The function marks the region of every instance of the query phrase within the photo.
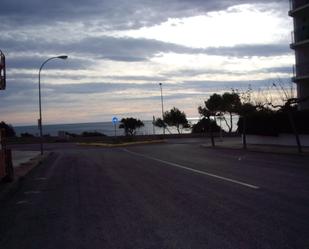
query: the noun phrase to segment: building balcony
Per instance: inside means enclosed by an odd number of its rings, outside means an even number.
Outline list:
[[[309,62],[305,62],[307,63],[298,64],[294,65],[293,68],[293,75],[292,80],[293,82],[297,82],[305,80],[309,80]]]
[[[290,16],[294,16],[296,13],[301,12],[306,9],[309,8],[309,1],[307,0],[289,0],[290,4],[290,9],[289,14]]]
[[[291,48],[293,48],[299,45],[303,45],[309,43],[309,26],[305,26],[301,28],[291,32],[291,37],[292,41]]]

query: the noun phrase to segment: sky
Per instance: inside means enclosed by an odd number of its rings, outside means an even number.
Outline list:
[[[38,72],[41,65],[48,58],[61,55],[69,55],[67,60],[55,59],[47,62],[41,73],[43,123],[49,124],[110,121],[115,116],[119,118],[133,117],[145,120],[161,116],[161,102],[159,82],[163,87],[164,109],[168,110],[175,106],[186,113],[188,117],[199,117],[197,109],[212,94],[238,89],[244,92],[249,86],[254,90],[255,98],[265,97],[265,93],[272,95],[268,98],[276,98],[280,90],[272,88],[274,81],[289,84],[294,60],[293,51],[289,48],[293,20],[288,15],[289,5],[287,0],[221,0],[216,1],[202,0],[115,0],[111,1],[103,0],[1,0],[0,17],[0,48],[6,56],[7,68],[7,89],[0,92],[1,103],[0,112],[0,120],[15,125],[36,125],[38,117]]]

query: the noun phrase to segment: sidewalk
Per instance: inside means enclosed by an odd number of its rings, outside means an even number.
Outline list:
[[[283,154],[299,155],[304,155],[309,156],[309,147],[302,147],[302,153],[300,154],[298,151],[297,146],[272,145],[264,144],[266,145],[258,144],[247,144],[247,151],[258,152],[268,153]],[[215,139],[215,148],[232,149],[242,150],[243,148],[242,139],[239,137],[234,137],[232,138],[223,138],[222,140],[218,138]],[[210,139],[209,138],[209,142],[202,144],[202,147],[206,147],[208,148],[212,147]]]
[[[37,166],[47,157],[49,153],[45,154],[41,156],[39,151],[14,151],[13,149],[12,154],[12,158],[14,170],[14,178],[13,182],[0,182],[0,201],[10,194],[16,191],[20,185],[21,181],[25,175],[29,173],[33,168]]]
[[[40,155],[40,152],[38,151],[18,151],[12,150],[12,155],[13,167],[16,168],[20,167],[23,164],[28,162],[32,159]]]

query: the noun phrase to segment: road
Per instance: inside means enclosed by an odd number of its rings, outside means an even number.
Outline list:
[[[138,146],[123,148],[81,148],[70,146],[58,150],[53,147],[53,152],[44,163],[36,168],[27,176],[18,192],[6,200],[0,207],[0,249],[22,248],[41,249],[61,248],[68,249],[96,248],[169,249],[201,249],[241,249],[260,248],[265,249],[286,248],[309,249],[309,157],[268,154],[219,149],[203,148],[196,144],[169,144]]]

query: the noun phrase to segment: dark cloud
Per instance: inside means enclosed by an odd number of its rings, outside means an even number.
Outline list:
[[[292,74],[293,72],[293,68],[292,66],[289,66],[285,67],[277,67],[264,69],[263,71],[267,73],[283,73]]]
[[[251,80],[221,81],[185,81],[180,85],[180,89],[185,89],[187,88],[194,89],[197,91],[203,92],[207,93],[213,91],[211,92],[231,91],[232,89],[236,90],[237,89],[241,91],[245,91],[246,90],[250,87],[254,90],[264,89],[271,88],[274,81],[276,81],[275,79],[271,78],[267,79],[261,80]],[[291,78],[280,78],[280,81],[289,84],[293,84],[295,83],[291,83]]]
[[[208,75],[215,74],[224,75],[228,74],[235,75],[242,75],[244,74],[243,70],[242,72],[233,71],[229,71],[222,69],[186,69],[184,70],[172,71],[165,73],[161,74],[164,76],[168,78],[169,77],[183,77],[187,78],[190,77],[194,77],[202,75]],[[292,70],[292,66],[284,66],[286,67],[281,67],[263,68],[254,70],[250,70],[251,75],[252,74],[261,73],[276,73],[281,74],[279,73],[291,74],[293,69]]]
[[[47,57],[32,55],[34,56],[27,55],[26,56],[22,56],[14,57],[7,56],[6,65],[7,63],[7,68],[24,69],[39,69],[39,68],[44,61],[45,61]],[[55,59],[52,64],[50,63],[44,67],[46,67],[52,69],[63,69],[61,70],[70,69],[85,69],[94,64],[94,62],[86,59],[69,58],[70,60],[68,61]]]
[[[69,84],[42,84],[42,92],[44,96],[75,95],[91,96],[91,94],[106,93],[112,96],[120,91],[130,91],[134,90],[150,92],[156,92],[158,93],[156,97],[160,95],[158,83],[154,82],[153,84],[145,83],[129,83],[87,82],[89,83]],[[248,87],[249,85],[256,89],[260,87],[271,86],[274,79],[267,79],[263,80],[233,81],[185,81],[177,83],[163,83],[163,88],[166,96],[169,95],[178,95],[177,91],[184,92],[188,91],[188,96],[192,96],[192,91],[198,93],[208,92],[210,91],[222,89],[228,91],[233,88],[243,89]],[[37,104],[38,90],[37,82],[26,82],[12,81],[7,87],[6,91],[1,91],[1,97],[4,101],[5,105],[16,105],[33,102],[33,104]],[[281,82],[290,82],[290,78],[281,78]],[[139,96],[145,98],[152,98],[149,96],[145,96],[147,97]],[[121,98],[125,96],[118,96]]]
[[[251,45],[239,45],[231,47],[212,47],[205,49],[205,53],[212,55],[230,56],[233,57],[244,57],[261,56],[265,57],[282,55],[287,54],[291,54],[292,52],[288,44],[253,44]]]
[[[131,76],[125,75],[121,76],[113,75],[110,76],[104,76],[105,79],[109,79],[108,78],[116,80],[123,80],[135,82],[136,81],[152,82],[156,82],[165,81],[169,79],[163,76]]]
[[[64,43],[58,42],[49,42],[32,39],[24,41],[18,41],[5,38],[0,38],[0,42],[4,47],[3,51],[7,51],[7,62],[9,67],[16,68],[38,68],[47,56],[46,54],[55,55],[64,54],[79,54],[81,59],[70,59],[70,63],[65,63],[55,62],[49,65],[50,68],[74,69],[78,68],[82,69],[94,65],[96,59],[103,59],[115,61],[131,62],[146,61],[153,57],[162,53],[166,53],[171,52],[181,54],[202,54],[235,57],[253,57],[251,56],[266,57],[284,55],[293,53],[287,44],[247,45],[240,45],[232,47],[213,47],[204,49],[198,48],[193,48],[155,40],[151,39],[120,37],[101,36],[99,37],[92,37],[84,38],[78,41]],[[9,56],[13,53],[15,56]]]
[[[157,54],[160,53],[174,52],[175,53],[192,53],[196,54],[205,52],[203,49],[196,49],[170,43],[163,42],[151,39],[138,38],[130,38],[126,37],[118,38],[106,36],[99,37],[95,37],[82,39],[81,41],[74,43],[65,45],[65,49],[74,52],[78,52],[87,53],[95,55],[99,58],[114,60],[119,61],[124,61],[128,62],[133,61],[140,61],[147,60]]]
[[[2,25],[10,24],[21,25],[36,25],[44,23],[63,22],[79,21],[90,24],[89,20],[98,20],[103,29],[126,29],[137,28],[157,24],[167,20],[169,18],[185,17],[200,14],[211,11],[225,9],[230,6],[246,3],[268,3],[267,0],[252,1],[248,0],[223,0],[219,1],[203,0],[159,0],[155,1],[151,0],[115,0],[111,1],[107,0],[89,0],[85,1],[79,0],[55,0],[51,1],[29,0],[25,1],[21,0],[2,0],[1,3],[0,13]],[[271,2],[286,2],[283,0],[274,0]]]

